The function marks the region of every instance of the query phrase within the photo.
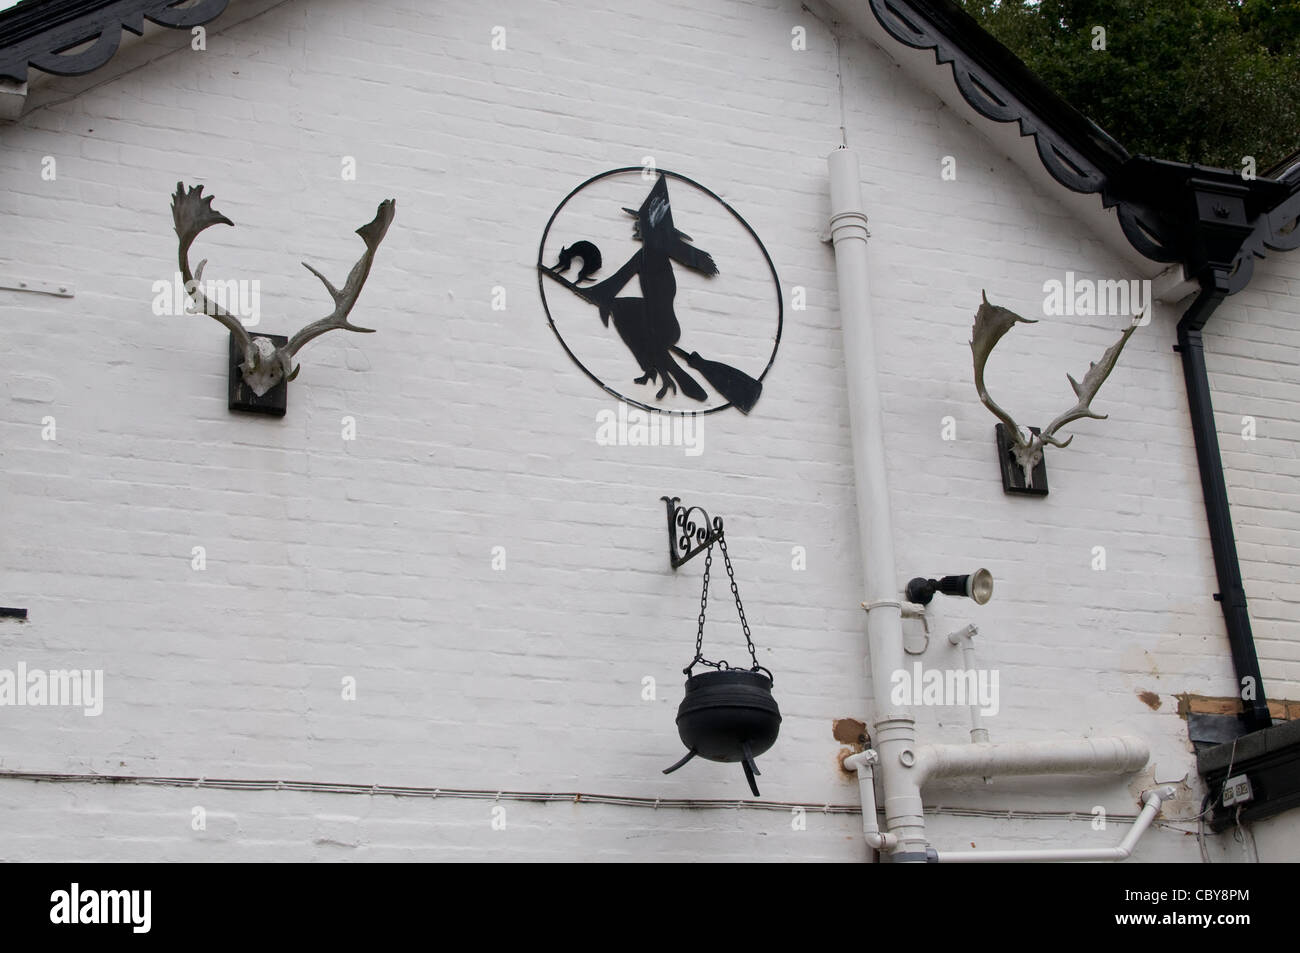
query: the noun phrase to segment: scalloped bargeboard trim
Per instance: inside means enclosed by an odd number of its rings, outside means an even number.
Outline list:
[[[91,72],[108,62],[119,49],[123,29],[142,36],[145,19],[166,27],[186,29],[209,22],[225,11],[230,0],[203,0],[188,8],[176,9],[177,0],[70,0],[55,7],[45,4],[23,16],[22,9],[15,9],[5,23],[0,23],[0,77],[22,82],[27,80],[29,67],[60,76],[80,75]],[[73,53],[63,52],[88,42],[92,45]]]

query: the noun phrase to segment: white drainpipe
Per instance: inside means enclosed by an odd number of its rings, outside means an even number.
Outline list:
[[[1148,758],[1146,747],[1139,739],[1128,737],[1074,742],[991,745],[951,745],[923,746],[911,771],[922,785],[928,778],[979,775],[1125,773],[1143,768]],[[1143,810],[1118,847],[991,850],[928,851],[929,860],[942,863],[1086,861],[1121,861],[1130,857],[1137,842],[1161,810],[1162,802],[1174,797],[1174,789],[1168,786],[1142,794]],[[873,776],[880,757],[872,749],[845,758],[844,767],[857,772],[862,805],[864,840],[873,851],[895,849],[897,840],[893,834],[879,831]]]
[[[975,776],[984,777],[1047,774],[1120,774],[1136,772],[1146,766],[1149,756],[1147,745],[1135,737],[1118,737],[1055,742],[943,745],[925,745],[918,749],[913,770],[917,785],[922,786],[932,779]]]
[[[1171,798],[1174,793],[1173,787],[1166,787],[1148,791],[1143,795],[1143,809],[1119,846],[1108,848],[1057,849],[1053,848],[1035,850],[935,851],[935,859],[941,863],[1039,862],[1050,861],[1121,861],[1130,857],[1139,839],[1151,824],[1160,811],[1163,800]]]
[[[1140,740],[1128,738],[1021,744],[917,745],[915,722],[909,707],[892,704],[892,673],[904,670],[902,612],[892,539],[892,526],[885,461],[886,449],[868,280],[867,219],[861,194],[859,164],[855,152],[842,147],[828,156],[831,206],[830,236],[835,252],[855,473],[856,500],[865,589],[866,628],[874,705],[872,750],[847,758],[845,768],[857,771],[863,803],[864,834],[871,848],[889,850],[895,863],[954,858],[949,852],[938,856],[926,842],[921,789],[926,780],[939,777],[1066,773],[1128,773],[1141,769],[1148,760],[1147,748]],[[877,829],[873,767],[880,764],[887,832]],[[984,859],[1011,859],[1034,852],[984,852]],[[1130,834],[1134,842],[1151,820],[1141,817]],[[1158,812],[1161,800],[1157,794],[1146,806]],[[1121,859],[1084,856],[1072,851],[1072,859]]]
[[[969,672],[976,672],[973,640],[978,631],[975,625],[968,625],[962,629],[948,636],[948,643],[961,648],[963,660],[963,668]],[[971,723],[970,736],[973,744],[989,743],[990,739],[988,730],[982,726],[981,706],[977,697],[969,707]]]
[[[925,861],[927,844],[919,785],[900,767],[916,746],[915,722],[909,709],[891,704],[891,674],[905,668],[901,608],[892,538],[891,514],[885,463],[886,451],[868,279],[867,220],[861,193],[859,163],[855,152],[841,147],[828,156],[831,206],[830,235],[834,247],[853,448],[859,535],[865,587],[866,629],[874,700],[873,745],[880,758],[888,830],[895,836],[894,861]]]

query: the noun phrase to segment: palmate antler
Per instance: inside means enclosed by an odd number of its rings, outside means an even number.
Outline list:
[[[1119,340],[1105,351],[1100,362],[1092,362],[1081,384],[1066,374],[1077,398],[1075,406],[1056,418],[1039,435],[1017,425],[1014,419],[990,398],[984,382],[984,373],[987,360],[997,342],[1017,323],[1038,323],[1021,317],[1008,309],[990,304],[982,291],[983,301],[976,314],[970,343],[973,355],[975,384],[982,403],[1005,424],[1014,442],[1012,452],[1024,475],[1026,488],[1032,488],[1032,471],[1041,460],[1045,443],[1062,449],[1069,445],[1074,435],[1060,441],[1054,436],[1061,428],[1078,419],[1106,419],[1108,415],[1093,413],[1090,403],[1115,366],[1120,353],[1137,326],[1136,319],[1123,331]]]
[[[986,293],[982,292],[983,303],[977,311],[970,344],[973,355],[975,384],[982,403],[1004,423],[1018,444],[1029,442],[1022,438],[1019,427],[1011,416],[993,401],[989,395],[984,380],[985,363],[997,343],[1016,323],[1038,323],[1034,320],[1026,319],[1005,308],[992,305],[987,301]]]
[[[203,230],[214,224],[234,225],[231,220],[212,209],[213,196],[203,197],[201,184],[187,189],[179,181],[171,203],[179,243],[178,256],[181,275],[198,311],[210,315],[230,330],[239,343],[245,358],[240,367],[244,380],[257,396],[261,397],[282,380],[294,380],[300,368],[293,364],[294,355],[309,341],[335,328],[369,334],[375,330],[354,325],[347,321],[370,271],[375,253],[395,215],[395,199],[380,202],[374,220],[356,230],[366,244],[366,251],[352,268],[342,290],[336,289],[318,270],[303,261],[304,266],[324,284],[336,306],[329,315],[304,327],[292,336],[286,344],[278,348],[266,337],[250,335],[239,319],[203,295],[201,286],[205,258],[191,274],[188,258],[190,246]]]
[[[1107,414],[1098,414],[1091,411],[1090,404],[1102,384],[1112,371],[1124,346],[1137,327],[1135,322],[1122,332],[1120,339],[1105,351],[1100,362],[1091,362],[1081,385],[1068,373],[1067,378],[1078,399],[1074,407],[1057,417],[1042,431],[1040,438],[1043,442],[1062,448],[1068,446],[1073,438],[1073,434],[1061,442],[1053,436],[1060,428],[1076,420],[1087,418],[1102,420],[1109,418]]]

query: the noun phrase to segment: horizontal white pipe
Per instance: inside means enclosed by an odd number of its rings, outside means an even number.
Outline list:
[[[1130,857],[1138,841],[1154,820],[1161,810],[1162,800],[1160,792],[1148,791],[1144,796],[1144,808],[1118,847],[1111,848],[1019,850],[959,851],[937,851],[936,856],[939,863],[979,863],[1044,861],[1121,861]],[[1173,792],[1166,787],[1165,792],[1168,797]]]
[[[922,746],[918,749],[913,770],[918,788],[935,778],[977,776],[986,778],[999,776],[1057,774],[1121,774],[1139,771],[1148,763],[1149,751],[1145,743],[1135,737],[1108,737],[1073,741]]]

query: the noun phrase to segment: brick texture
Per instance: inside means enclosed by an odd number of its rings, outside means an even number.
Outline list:
[[[825,155],[840,142],[840,109],[830,33],[795,2],[644,5],[618,0],[579,12],[554,4],[297,1],[232,4],[196,53],[183,33],[151,31],[95,75],[37,83],[28,115],[0,132],[0,268],[19,277],[76,283],[74,299],[2,292],[6,370],[0,400],[1,602],[30,608],[30,623],[0,623],[0,666],[103,669],[106,699],[100,718],[61,708],[0,708],[0,768],[20,771],[259,778],[695,798],[748,798],[739,767],[697,762],[663,777],[682,751],[672,723],[694,637],[700,562],[673,574],[665,561],[663,493],[724,515],[746,609],[785,719],[777,746],[760,760],[767,799],[855,804],[857,786],[839,770],[832,720],[870,715],[845,379],[832,250],[820,240],[828,214]],[[997,581],[991,604],[936,599],[926,667],[960,665],[944,634],[974,621],[979,665],[1000,671],[1001,712],[985,721],[996,741],[1138,733],[1154,751],[1147,778],[936,787],[927,800],[983,810],[1133,814],[1143,784],[1196,778],[1176,693],[1233,693],[1173,327],[1178,316],[1166,306],[1132,338],[1120,363],[1070,449],[1047,451],[1051,492],[1044,500],[1004,496],[992,444],[994,420],[975,398],[967,341],[980,294],[1034,317],[1047,279],[1138,277],[930,94],[909,86],[880,48],[848,35],[842,40],[848,138],[862,154],[899,578],[990,568]],[[534,267],[540,233],[557,201],[587,176],[649,157],[720,192],[762,236],[787,294],[782,345],[754,414],[709,416],[704,449],[598,446],[596,415],[617,405],[574,366],[545,322]],[[859,818],[811,813],[801,833],[782,812],[661,810],[561,804],[511,806],[507,831],[491,830],[488,803],[0,782],[4,859],[454,859],[459,857],[617,859],[861,859]],[[1268,678],[1298,697],[1295,363],[1300,258],[1263,261],[1251,290],[1223,308],[1209,350],[1246,574]],[[282,421],[226,412],[226,333],[206,317],[155,317],[151,284],[172,277],[176,249],[167,198],[178,179],[204,183],[238,227],[203,234],[210,276],[260,277],[264,331],[287,334],[328,309],[302,258],[339,280],[361,249],[352,231],[390,194],[399,210],[354,317],[376,335],[329,334],[308,346]],[[1046,318],[1007,337],[989,367],[994,396],[1026,424],[1043,425],[1074,400],[1068,385],[1116,338],[1125,317]],[[1118,843],[1077,820],[936,816],[937,847]],[[920,709],[924,741],[965,741],[965,709]],[[740,633],[716,581],[709,639],[733,659],[744,651]],[[1142,844],[1141,859],[1195,860],[1195,839],[1157,828]],[[1248,446],[1230,440],[1240,414],[1256,415],[1261,438]],[[190,830],[194,804],[208,805],[207,831]],[[807,28],[808,50],[791,49],[793,27]],[[341,179],[343,156],[356,158],[356,181]],[[957,159],[956,181],[939,176],[946,155]],[[507,50],[492,50],[492,27],[504,26]],[[55,157],[57,179],[42,179],[42,157]],[[1199,790],[1171,810],[1195,814]],[[1297,844],[1283,818],[1275,844]]]

